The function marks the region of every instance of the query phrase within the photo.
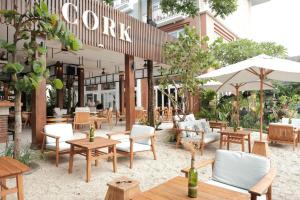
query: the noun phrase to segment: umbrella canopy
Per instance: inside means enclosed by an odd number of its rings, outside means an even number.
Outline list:
[[[264,81],[267,79],[277,80],[279,81],[300,82],[300,63],[293,61],[273,57],[265,55],[261,55],[254,57],[216,70],[200,76],[197,78],[205,79],[214,78],[224,84],[235,84],[248,82],[260,80],[260,140],[262,140],[263,120],[263,95]]]
[[[234,83],[224,84],[218,81],[209,81],[205,84],[203,86],[204,89],[211,89],[216,91],[217,92],[231,92],[236,93],[236,87],[238,87],[238,90],[241,91],[251,91],[260,90],[260,81],[258,80],[256,81],[254,81],[242,83],[232,84]],[[266,90],[273,90],[274,88],[271,82],[270,81],[266,81],[265,80],[263,89]]]
[[[238,83],[249,82],[258,80],[259,76],[264,75],[264,79],[276,80],[281,81],[300,82],[300,63],[293,61],[284,59],[276,58],[270,56],[264,55],[260,55],[255,57],[221,68],[200,76],[198,77],[202,79],[215,78],[219,81],[223,83]]]

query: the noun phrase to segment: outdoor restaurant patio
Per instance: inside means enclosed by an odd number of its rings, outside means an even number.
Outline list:
[[[107,183],[114,179],[124,176],[131,178],[140,182],[141,191],[145,191],[165,182],[173,177],[183,176],[180,170],[190,165],[190,159],[189,152],[181,148],[176,149],[174,143],[168,142],[169,130],[157,131],[157,140],[156,145],[158,160],[154,161],[152,155],[148,153],[138,154],[134,159],[134,169],[129,170],[128,158],[122,157],[118,158],[118,166],[116,174],[112,172],[111,161],[101,161],[98,167],[92,166],[92,177],[89,183],[85,183],[85,159],[80,156],[75,157],[74,169],[73,174],[68,174],[69,155],[61,156],[61,161],[59,167],[55,167],[55,153],[47,153],[44,159],[38,159],[39,168],[24,177],[24,186],[25,196],[30,198],[30,200],[49,199],[62,199],[67,200],[76,199],[80,200],[91,199],[104,199],[106,193],[108,188]],[[299,187],[300,181],[298,171],[298,167],[300,164],[300,152],[299,148],[293,153],[291,146],[278,144],[270,146],[272,164],[277,170],[277,175],[273,185],[273,200],[297,200],[300,195]],[[202,157],[198,151],[196,157],[197,161],[203,161],[209,159],[214,158],[215,152],[219,147],[219,143],[214,143],[207,146]],[[207,180],[211,175],[211,167],[206,167],[199,171],[199,176],[200,180]],[[22,135],[22,142],[25,146],[30,140],[31,134],[30,129],[26,128]],[[98,133],[123,130],[124,126],[120,125],[111,130],[106,126]],[[240,145],[231,144],[231,150],[240,150]],[[253,133],[253,139],[259,140],[259,133]],[[7,200],[14,199],[8,195]],[[10,181],[14,184],[13,180]],[[39,154],[39,151],[35,153]]]
[[[57,200],[177,200],[186,199],[219,200],[300,200],[300,63],[289,58],[286,47],[272,42],[262,42],[241,38],[225,26],[218,16],[224,18],[238,10],[238,1],[231,1],[229,6],[219,8],[215,0],[197,2],[197,7],[178,1],[171,5],[165,0],[144,6],[141,0],[138,4],[139,17],[120,11],[124,8],[134,11],[133,5],[129,6],[130,1],[88,0],[65,1],[39,0],[17,1],[1,0],[0,5],[0,200],[7,200]],[[162,7],[161,13],[166,18],[152,18],[152,7]],[[171,23],[157,22],[171,16],[175,17]],[[246,1],[252,6],[266,1]],[[209,42],[209,33],[214,40]],[[145,9],[147,14],[142,16]]]

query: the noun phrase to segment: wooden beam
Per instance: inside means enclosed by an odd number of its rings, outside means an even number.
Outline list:
[[[135,83],[134,64],[134,57],[126,54],[125,57],[125,92],[126,112],[126,130],[131,130],[132,126],[135,122]]]
[[[32,141],[31,148],[33,149],[37,149],[41,145],[43,137],[41,133],[43,130],[46,123],[46,118],[47,114],[46,109],[46,101],[47,103],[46,96],[46,81],[44,78],[40,83],[38,88],[33,91],[32,94],[32,118],[31,122],[32,134]]]
[[[79,68],[77,69],[78,79],[78,106],[80,107],[84,107],[84,70],[83,68]]]
[[[142,98],[141,96],[142,100],[142,105],[144,109],[147,109],[148,107],[148,83],[147,79],[143,78],[145,79],[141,79],[141,88]]]
[[[120,74],[119,77],[119,103],[120,107],[119,110],[121,115],[123,115],[125,110],[124,101],[124,74]]]

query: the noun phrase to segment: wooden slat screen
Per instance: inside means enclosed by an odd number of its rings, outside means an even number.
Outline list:
[[[164,61],[162,54],[162,45],[166,42],[174,39],[166,33],[156,28],[146,24],[126,14],[114,9],[111,7],[103,4],[97,0],[46,0],[50,12],[58,14],[62,20],[63,18],[61,12],[62,4],[70,2],[77,6],[79,10],[77,14],[74,12],[69,13],[71,20],[78,16],[79,22],[79,26],[67,24],[67,27],[86,45],[97,47],[99,44],[103,44],[105,49],[131,55],[142,58],[160,62]],[[93,32],[89,30],[83,25],[81,17],[85,10],[91,10],[99,17],[100,23],[99,28]],[[13,9],[14,2],[16,2],[18,7],[18,12],[23,12],[31,7],[32,7],[34,0],[0,0],[0,9]],[[103,34],[102,20],[102,16],[108,17],[112,19],[116,22],[116,38],[109,36]],[[130,26],[129,34],[131,38],[132,42],[130,43],[119,39],[119,23],[123,23],[126,27]],[[29,5],[25,3],[29,1]]]

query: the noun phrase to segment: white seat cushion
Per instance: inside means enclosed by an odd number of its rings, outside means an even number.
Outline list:
[[[153,136],[155,132],[155,131],[154,127],[152,127],[144,125],[133,125],[130,135],[130,137],[134,138],[135,137],[145,137],[149,136],[149,138],[143,139],[136,141],[136,143],[144,144],[148,145],[152,145],[151,144],[150,136]]]
[[[259,181],[269,172],[270,168],[270,159],[265,157],[260,156],[243,152],[230,151],[224,150],[217,150],[216,155],[215,161],[213,169],[213,175],[212,179],[215,181],[248,190],[252,187]]]
[[[235,187],[222,183],[212,180],[209,180],[205,182],[208,183],[208,184],[216,186],[227,189],[238,192],[248,194],[250,193],[246,190],[239,188]],[[258,195],[257,200],[266,200],[266,195],[261,195],[263,196],[259,196]]]
[[[70,150],[70,144],[68,144],[65,142],[60,142],[59,145],[59,151],[68,150]],[[48,143],[50,144],[46,144],[46,149],[56,150],[56,144],[54,143]]]
[[[60,137],[59,140],[59,142],[64,142],[73,138],[73,133],[72,124],[66,124],[60,123],[62,124],[53,124],[45,125],[44,129],[45,133],[53,136],[57,136]],[[56,141],[55,139],[50,137],[46,137],[46,143],[48,144],[57,142]]]
[[[213,132],[211,133],[205,133],[204,136],[204,143],[209,143],[217,141],[220,139],[220,134]]]
[[[122,142],[116,145],[116,149],[122,151],[126,152],[130,152],[130,142],[128,139],[126,142],[125,138]],[[149,145],[137,143],[134,143],[133,146],[133,152],[146,151],[147,151],[151,150],[151,146]]]

